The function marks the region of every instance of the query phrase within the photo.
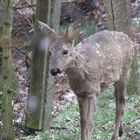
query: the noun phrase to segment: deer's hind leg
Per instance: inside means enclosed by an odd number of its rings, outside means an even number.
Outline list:
[[[122,117],[124,112],[125,100],[125,92],[127,81],[127,76],[123,76],[119,81],[114,84],[115,88],[115,93],[114,93],[116,100],[116,115],[115,124],[115,128],[114,133],[112,137],[112,140],[118,140],[118,137],[122,135],[123,133],[122,121]]]

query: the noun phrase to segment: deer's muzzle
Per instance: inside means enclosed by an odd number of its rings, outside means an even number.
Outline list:
[[[52,75],[53,76],[57,76],[57,74],[61,74],[62,73],[60,69],[56,68],[57,69],[51,69],[50,72]]]

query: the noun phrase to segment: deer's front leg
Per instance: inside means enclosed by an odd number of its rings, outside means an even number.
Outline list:
[[[92,139],[92,135],[93,121],[93,116],[95,115],[97,103],[97,99],[96,94],[92,93],[91,93],[87,94],[88,95],[81,97],[83,96],[78,97],[79,104],[80,110],[81,126],[81,140],[90,140]]]
[[[96,93],[90,93],[88,96],[88,106],[87,121],[87,131],[88,135],[87,133],[88,140],[91,140],[92,138],[92,134],[93,124],[93,120],[96,113],[97,103],[97,97]]]
[[[79,106],[80,112],[80,117],[81,131],[81,140],[86,140],[86,131],[87,119],[88,105],[88,101],[87,97],[80,97],[82,96],[78,97]]]

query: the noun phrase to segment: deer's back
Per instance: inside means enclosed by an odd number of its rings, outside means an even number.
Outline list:
[[[112,82],[118,81],[123,73],[127,72],[129,66],[133,57],[134,50],[133,49],[133,43],[129,37],[123,33],[119,32],[109,31],[103,31],[98,33],[97,33],[84,40],[76,46],[76,48],[78,55],[82,58],[84,62],[85,72],[89,75],[90,79],[94,79],[99,80],[100,83],[104,83],[107,85]]]

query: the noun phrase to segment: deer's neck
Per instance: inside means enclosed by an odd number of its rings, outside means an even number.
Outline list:
[[[65,71],[69,78],[69,80],[76,81],[78,81],[84,78],[84,62],[82,58],[81,59],[80,55],[77,55],[75,59],[71,65],[65,70],[67,71]]]

